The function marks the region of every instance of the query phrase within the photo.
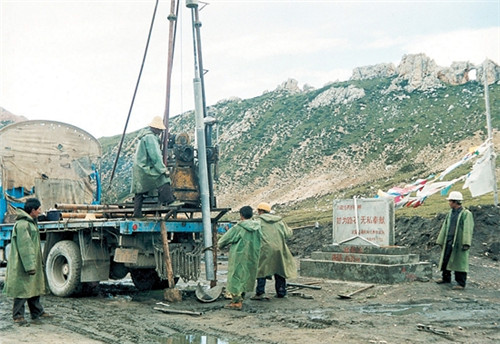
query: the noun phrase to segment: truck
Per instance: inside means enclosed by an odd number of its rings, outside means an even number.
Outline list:
[[[185,204],[181,207],[160,206],[154,198],[142,208],[146,218],[134,219],[132,203],[101,204],[101,184],[99,158],[102,146],[91,134],[69,124],[50,121],[27,121],[9,125],[0,130],[0,262],[5,259],[15,218],[15,208],[21,206],[28,197],[38,197],[47,216],[38,220],[43,244],[43,258],[49,289],[55,295],[65,297],[81,291],[85,284],[111,279],[122,279],[129,273],[136,287],[141,290],[170,287],[179,279],[196,281],[200,278],[202,258],[205,266],[205,277],[213,288],[216,284],[216,239],[218,223],[230,208],[217,208],[213,182],[217,174],[218,148],[212,141],[212,130],[217,120],[209,114],[206,106],[200,32],[199,5],[198,0],[186,0],[186,6],[191,12],[193,33],[194,63],[195,146],[191,144],[190,136],[186,133],[170,135],[168,124],[171,81],[178,3],[172,1],[169,18],[169,48],[165,110],[163,120],[166,127],[162,139],[163,158],[171,177],[174,196]],[[113,178],[126,130],[126,123],[109,182]],[[136,86],[137,90],[146,54],[146,49]],[[132,98],[129,117],[134,103]]]
[[[15,221],[15,208],[22,206],[27,198],[36,197],[41,201],[44,214],[38,222],[43,244],[43,259],[49,289],[54,295],[64,297],[82,292],[86,284],[113,279],[123,279],[129,272],[135,286],[140,290],[156,289],[169,287],[162,235],[162,226],[168,236],[169,255],[175,283],[179,279],[196,281],[200,278],[203,253],[207,252],[204,238],[206,231],[202,214],[200,190],[197,177],[194,150],[186,134],[172,136],[169,142],[169,156],[167,166],[170,170],[174,195],[185,204],[179,208],[159,205],[154,199],[146,200],[143,210],[145,218],[134,219],[132,203],[101,204],[101,183],[100,168],[101,144],[91,134],[70,124],[52,121],[37,120],[14,123],[0,129],[0,261],[5,261],[11,234]],[[211,203],[209,221],[213,234],[209,233],[213,242],[216,237],[218,222],[230,209],[214,207]],[[217,154],[213,154],[209,163],[214,162]],[[213,275],[216,264],[209,267]],[[208,250],[208,254],[215,255],[215,250]]]

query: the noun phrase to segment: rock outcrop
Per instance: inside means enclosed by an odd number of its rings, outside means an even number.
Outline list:
[[[438,71],[437,74],[438,79],[444,83],[452,85],[459,85],[464,84],[469,81],[469,73],[474,69],[474,65],[469,62],[453,62],[450,67],[443,68]]]
[[[346,104],[352,102],[365,96],[364,90],[351,85],[347,87],[332,87],[321,93],[312,100],[309,104],[309,108],[312,109],[317,108],[323,106],[341,104]]]
[[[475,65],[469,62],[453,62],[450,67],[440,67],[431,59],[424,54],[415,54],[413,55],[404,55],[400,63],[397,68],[397,76],[392,82],[388,89],[386,89],[384,93],[403,90],[409,92],[416,90],[424,91],[444,87],[444,85],[461,85],[473,80],[483,82],[484,71],[486,71],[487,81],[489,85],[500,81],[500,66],[488,59],[483,63],[479,65]],[[356,72],[356,76],[361,76],[361,73]],[[476,76],[474,79],[474,72]]]
[[[391,63],[383,63],[379,64],[354,68],[352,75],[350,80],[362,80],[378,78],[385,78],[394,76],[396,73],[396,67]]]
[[[275,89],[275,91],[285,91],[289,93],[299,93],[302,91],[301,90],[298,85],[298,81],[294,79],[288,79],[288,80],[284,82]]]
[[[406,91],[411,92],[414,90],[423,90],[423,91],[431,89],[439,88],[443,86],[437,76],[438,72],[438,67],[434,60],[431,59],[424,54],[417,54],[413,55],[404,55],[400,63],[397,68],[398,77],[391,84],[400,84],[402,81],[408,83],[403,87]]]
[[[494,62],[488,59],[487,59],[480,65],[476,67],[477,69],[477,80],[483,82],[483,79],[484,71],[486,71],[487,83],[490,84],[496,83],[500,82],[500,66]]]
[[[28,120],[26,117],[22,116],[15,115],[11,113],[2,107],[0,107],[0,128],[10,124]]]

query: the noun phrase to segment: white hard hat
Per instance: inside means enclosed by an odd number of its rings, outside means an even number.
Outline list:
[[[448,200],[463,201],[463,196],[461,192],[456,191],[452,191],[446,199]]]

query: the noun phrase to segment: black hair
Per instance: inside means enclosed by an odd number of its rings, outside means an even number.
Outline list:
[[[30,198],[26,200],[24,207],[25,212],[29,214],[30,214],[32,210],[37,210],[41,205],[40,201],[36,198]]]
[[[239,212],[242,217],[246,219],[251,219],[253,215],[253,209],[249,206],[242,206],[244,207],[240,208]]]
[[[151,131],[156,135],[159,135],[165,131],[162,129],[157,128],[153,127],[150,127]]]

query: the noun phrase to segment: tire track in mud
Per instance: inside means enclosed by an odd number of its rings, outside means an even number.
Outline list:
[[[177,333],[178,332],[168,326],[156,324],[153,320],[156,318],[152,315],[144,314],[145,310],[144,304],[131,301],[118,301],[99,298],[65,298],[63,299],[50,297],[49,308],[61,318],[59,326],[94,340],[98,340],[104,343],[153,343]]]
[[[272,298],[268,301],[245,300],[242,311],[228,310],[223,307],[230,301],[220,299],[212,303],[200,303],[186,286],[183,290],[183,302],[170,305],[174,309],[203,312],[202,316],[164,314],[153,309],[158,301],[162,301],[162,292],[140,292],[124,283],[101,283],[97,295],[90,297],[59,298],[52,296],[42,296],[42,303],[47,311],[56,315],[56,319],[40,327],[33,325],[26,330],[13,325],[11,317],[12,300],[0,294],[0,343],[5,337],[7,343],[17,343],[14,339],[20,334],[33,334],[51,344],[100,342],[108,344],[115,343],[160,343],[175,335],[198,335],[214,337],[237,343],[281,344],[352,343],[410,343],[414,344],[462,342],[467,343],[500,343],[500,283],[499,277],[500,263],[482,258],[471,264],[470,282],[465,290],[458,292],[451,289],[451,285],[445,286],[429,282],[416,282],[394,285],[378,285],[369,292],[358,295],[349,300],[338,300],[338,294],[360,287],[359,283],[317,279],[313,281],[322,286],[321,290],[307,291],[314,299],[305,299],[291,295],[285,299]],[[452,332],[451,341],[434,333],[417,330],[417,323]],[[299,278],[294,282],[303,283],[310,282],[311,278]],[[272,295],[274,286],[269,283],[267,292]]]

